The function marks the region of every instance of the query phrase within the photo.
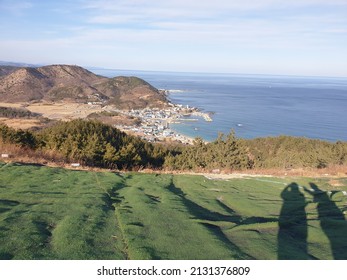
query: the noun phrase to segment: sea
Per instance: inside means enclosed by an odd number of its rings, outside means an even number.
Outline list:
[[[203,112],[210,113],[213,121],[209,123],[202,118],[194,116],[178,124],[171,124],[171,128],[179,133],[192,137],[201,137],[207,141],[212,141],[217,138],[219,133],[228,134],[233,130],[237,137],[249,139],[260,137],[287,135],[326,140],[331,142],[342,141],[347,141],[347,78],[286,76],[272,75],[220,74],[200,73],[189,73],[123,70],[95,69],[89,69],[94,73],[108,77],[123,76],[136,76],[145,80],[158,89],[165,89],[169,91],[168,98],[174,103],[198,108]]]

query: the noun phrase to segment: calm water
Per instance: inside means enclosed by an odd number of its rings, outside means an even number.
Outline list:
[[[228,133],[232,128],[238,137],[249,138],[283,135],[302,136],[333,141],[342,140],[347,142],[347,78],[334,78],[308,77],[220,74],[205,74],[158,72],[114,70],[99,70],[91,70],[98,74],[110,77],[120,75],[137,76],[144,79],[157,88],[171,90],[169,98],[175,103],[197,107],[204,111],[213,112],[213,122],[206,122],[202,119],[196,122],[187,122],[171,126],[178,132],[191,136],[200,136],[207,140],[212,140],[216,138],[219,132]]]

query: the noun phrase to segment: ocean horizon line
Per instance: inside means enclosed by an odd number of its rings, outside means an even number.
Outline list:
[[[280,73],[282,74],[274,73],[255,73],[219,71],[212,71],[214,72],[206,71],[201,71],[167,70],[131,69],[126,69],[109,67],[85,65],[73,63],[56,63],[58,62],[50,63],[36,63],[16,62],[0,60],[0,65],[4,66],[27,67],[39,67],[51,65],[76,65],[82,67],[91,71],[96,70],[113,71],[136,72],[159,73],[185,74],[204,75],[213,75],[238,76],[236,75],[245,76],[251,76],[286,77],[294,77],[301,78],[299,77],[308,78],[326,78],[347,79],[347,74],[346,76],[336,75],[326,75],[304,74],[296,74]]]
[[[133,69],[109,68],[104,67],[86,66],[81,66],[91,71],[94,70],[115,71],[132,72],[160,73],[167,74],[190,74],[199,75],[232,76],[248,76],[253,77],[251,76],[279,77],[308,78],[315,78],[320,79],[318,78],[346,79],[347,81],[347,76],[322,75],[296,74],[285,74],[263,73],[255,73],[233,72],[219,72],[197,71],[189,71],[159,70],[155,70]]]

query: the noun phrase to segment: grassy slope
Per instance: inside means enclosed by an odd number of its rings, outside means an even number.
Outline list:
[[[121,201],[116,211],[122,226],[129,250],[129,257],[132,259],[230,259],[243,257],[243,255],[231,250],[231,247],[226,244],[224,238],[222,238],[213,231],[209,230],[198,221],[194,217],[185,204],[184,199],[175,193],[174,187],[172,181],[172,176],[168,175],[157,176],[153,175],[131,175],[127,177],[127,185],[118,192],[118,196]]]
[[[281,194],[285,187],[293,181],[310,189],[309,182],[314,182],[321,190],[347,190],[347,179],[340,179],[341,186],[332,188],[327,179],[292,178],[289,179],[265,178],[234,179],[225,181],[211,180],[201,176],[140,174],[134,173],[119,175],[112,173],[98,173],[25,165],[0,163],[0,258],[11,259],[193,259],[276,259],[283,256],[295,259],[319,258],[318,259],[347,258],[346,221],[324,216],[324,212],[337,212],[336,216],[346,209],[347,198],[340,192],[334,194],[331,201],[317,208],[319,200],[301,189],[297,192],[305,195],[295,199],[283,200]],[[287,230],[286,226],[299,210],[303,210],[308,224],[299,222],[292,230]],[[307,238],[300,236],[307,231]]]
[[[0,258],[31,259],[119,259],[123,258],[122,245],[111,237],[117,235],[116,221],[113,214],[114,212],[108,196],[104,189],[99,186],[96,179],[98,178],[103,181],[103,187],[111,187],[119,181],[118,176],[111,174],[97,174],[89,172],[69,171],[63,169],[32,166],[22,166],[15,164],[0,167],[0,237],[1,241],[0,252]]]

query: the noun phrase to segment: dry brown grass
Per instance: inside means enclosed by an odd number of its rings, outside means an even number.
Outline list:
[[[32,119],[14,118],[0,118],[0,123],[6,124],[8,126],[17,129],[29,129],[35,127],[43,127],[44,125],[40,120],[36,119]]]
[[[0,102],[0,107],[5,107],[18,108],[22,108],[26,106],[25,103],[10,103]]]
[[[57,153],[53,151],[48,151],[34,150],[27,148],[23,148],[17,145],[11,144],[4,144],[0,142],[0,154],[9,154],[10,157],[8,159],[4,158],[1,158],[2,161],[18,162],[38,164],[46,165],[50,165],[61,166],[66,164],[66,160],[62,156]]]
[[[29,111],[42,114],[42,116],[50,119],[59,120],[68,120],[82,118],[86,118],[89,114],[101,111],[101,105],[89,105],[87,104],[62,102],[52,103],[38,102],[40,103],[35,103],[30,105],[26,107]]]

